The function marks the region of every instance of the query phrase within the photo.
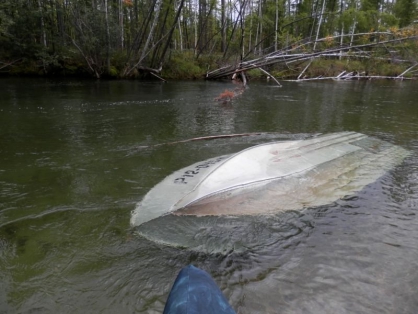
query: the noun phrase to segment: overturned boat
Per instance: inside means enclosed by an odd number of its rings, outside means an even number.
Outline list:
[[[342,132],[313,137],[305,140],[288,141],[267,143],[251,147],[232,155],[218,157],[194,164],[171,174],[149,191],[133,212],[131,218],[131,226],[145,226],[140,233],[148,237],[158,229],[167,228],[174,222],[178,224],[180,216],[197,217],[216,217],[225,216],[232,217],[270,214],[290,210],[295,210],[328,204],[338,199],[360,190],[377,179],[402,161],[409,154],[407,150],[384,141],[355,132]],[[158,239],[165,243],[170,242],[174,236],[172,231],[164,240]],[[185,225],[181,233],[190,232]],[[160,228],[156,228],[156,221],[161,221]],[[170,220],[166,216],[177,217]],[[189,219],[187,224],[195,223]],[[160,237],[155,234],[150,238]]]

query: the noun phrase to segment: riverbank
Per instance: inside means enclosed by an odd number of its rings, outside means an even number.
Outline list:
[[[342,60],[335,58],[331,59],[317,58],[312,61],[306,60],[290,66],[286,65],[273,65],[265,67],[271,75],[280,80],[312,79],[329,78],[337,77],[343,73],[356,77],[368,77],[397,78],[409,68],[406,63],[392,62],[376,58],[364,60],[351,59],[347,58]],[[4,62],[0,74],[2,76],[37,77],[65,77],[94,78],[83,60],[76,58],[63,58],[55,57],[53,61],[47,62],[41,59],[33,58],[22,58],[17,60]],[[189,80],[204,79],[207,72],[229,64],[236,64],[237,60],[220,61],[222,56],[213,54],[209,55],[202,55],[197,58],[192,51],[173,52],[167,63],[162,65],[160,70],[155,70],[159,77],[169,80]],[[103,73],[100,77],[104,79],[145,79],[156,78],[152,73],[152,69],[135,69],[129,75],[123,76],[124,66],[121,58],[113,60],[109,73]],[[246,72],[247,77],[251,80],[266,79],[266,74],[258,69],[253,69]],[[408,79],[416,79],[418,75],[412,71],[401,76]]]

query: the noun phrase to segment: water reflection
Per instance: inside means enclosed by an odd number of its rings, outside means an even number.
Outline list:
[[[119,312],[160,313],[178,269],[191,262],[211,273],[239,313],[417,313],[418,224],[417,220],[418,196],[418,123],[417,90],[413,82],[353,82],[285,83],[281,89],[250,81],[250,87],[227,108],[212,100],[229,86],[223,82],[140,83],[136,81],[114,82],[1,79],[0,134],[0,311],[73,313],[83,311],[110,313]],[[255,237],[246,251],[209,254],[163,246],[135,236],[129,228],[130,212],[141,197],[153,186],[173,171],[201,160],[238,151],[249,146],[268,141],[302,138],[313,134],[355,130],[390,142],[414,152],[405,162],[350,198],[340,200],[328,205],[275,217],[266,224],[262,219],[248,223]],[[273,132],[258,136],[187,143],[144,149],[138,147],[209,135],[249,132]]]

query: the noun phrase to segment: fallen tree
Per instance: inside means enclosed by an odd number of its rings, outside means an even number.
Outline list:
[[[405,64],[406,69],[402,73],[389,78],[402,78],[418,64],[418,60],[403,57],[396,52],[409,42],[415,43],[418,38],[418,34],[402,37],[398,33],[384,32],[371,32],[369,33],[350,34],[337,36],[330,36],[313,41],[307,40],[293,44],[292,46],[281,49],[252,60],[245,60],[237,64],[226,66],[210,72],[206,73],[206,79],[210,80],[223,78],[254,69],[259,69],[267,75],[276,80],[274,76],[267,72],[265,68],[273,66],[278,66],[282,65],[288,67],[291,63],[305,64],[301,72],[296,75],[297,80],[306,80],[304,74],[311,64],[313,60],[323,58],[329,59],[333,58],[338,59],[377,60],[392,63]],[[346,45],[341,45],[341,41],[335,40],[350,36],[350,40]],[[363,75],[362,78],[387,78],[386,76],[372,75]],[[351,38],[356,36],[363,41],[355,45]],[[368,42],[364,43],[365,39],[373,38],[373,42]],[[331,76],[332,80],[337,77]],[[332,45],[337,42],[339,45]],[[409,56],[414,55],[410,52]]]
[[[0,62],[0,70],[1,70],[7,67],[11,66],[16,63],[20,61],[22,59],[18,59],[10,62]]]

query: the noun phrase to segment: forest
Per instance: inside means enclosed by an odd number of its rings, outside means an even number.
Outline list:
[[[348,76],[370,75],[414,78],[416,69],[418,50],[417,6],[414,0],[0,0],[0,75],[38,75],[81,76],[97,78],[130,78],[150,76],[178,79],[219,78],[245,71],[251,76],[270,74],[282,78],[305,78],[327,76]]]

